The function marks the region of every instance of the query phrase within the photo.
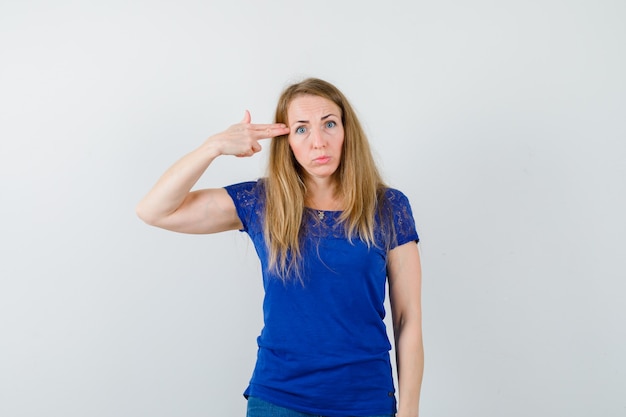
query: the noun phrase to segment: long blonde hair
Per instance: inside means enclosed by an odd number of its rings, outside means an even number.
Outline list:
[[[355,112],[346,98],[334,85],[316,78],[310,78],[286,88],[279,98],[275,115],[275,122],[288,124],[288,108],[294,98],[304,95],[310,95],[322,97],[335,103],[341,110],[341,118],[344,130],[344,139],[339,167],[333,175],[337,194],[343,202],[343,211],[339,219],[344,225],[348,239],[358,238],[370,245],[375,244],[375,214],[385,186],[374,161],[368,141]],[[288,136],[284,135],[271,140],[268,170],[265,185],[266,200],[264,218],[265,238],[269,254],[269,267],[284,279],[292,274],[300,277],[301,245],[301,233],[305,204],[306,188],[302,169],[296,160],[289,145]]]

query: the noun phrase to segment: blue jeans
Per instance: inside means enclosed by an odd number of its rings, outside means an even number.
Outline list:
[[[324,417],[312,414],[304,413],[292,410],[275,405],[255,397],[249,397],[248,400],[246,417]],[[384,415],[382,416],[368,416],[371,417],[395,417],[392,415]]]

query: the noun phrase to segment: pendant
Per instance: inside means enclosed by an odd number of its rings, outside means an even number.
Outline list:
[[[318,218],[321,220],[323,220],[325,216],[325,214],[322,210],[318,210]]]

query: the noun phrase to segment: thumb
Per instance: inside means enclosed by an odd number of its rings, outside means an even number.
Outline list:
[[[248,124],[251,122],[251,116],[249,111],[247,110],[245,110],[244,117],[241,123]]]

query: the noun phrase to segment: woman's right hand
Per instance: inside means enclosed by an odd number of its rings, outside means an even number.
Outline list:
[[[288,134],[290,129],[283,123],[269,124],[252,124],[250,113],[246,109],[243,120],[240,123],[233,125],[226,130],[207,139],[205,145],[215,148],[220,155],[233,155],[239,157],[249,157],[262,150],[258,140],[268,139]]]

